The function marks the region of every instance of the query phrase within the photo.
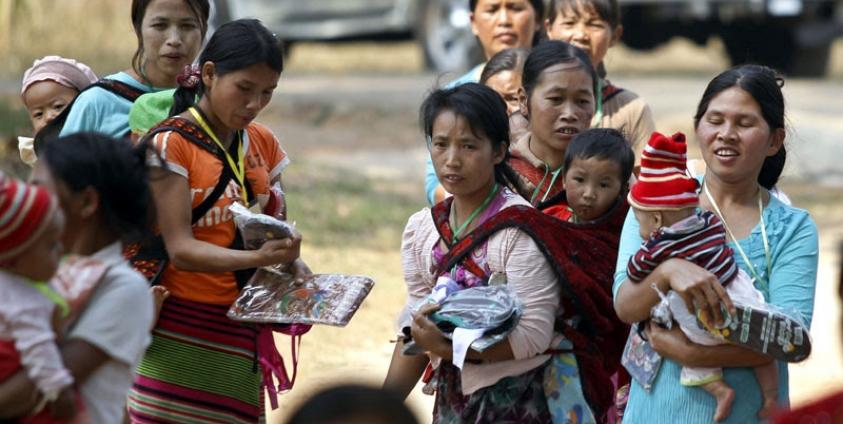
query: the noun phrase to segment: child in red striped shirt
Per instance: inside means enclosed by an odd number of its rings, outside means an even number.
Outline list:
[[[642,154],[641,171],[627,198],[640,225],[640,236],[646,240],[639,251],[630,259],[627,272],[630,282],[637,283],[643,281],[660,263],[672,258],[687,259],[713,273],[724,287],[729,297],[749,306],[759,306],[765,303],[763,294],[754,287],[752,279],[737,266],[731,248],[726,245],[726,232],[722,222],[713,212],[697,212],[699,183],[688,175],[686,167],[686,147],[684,134],[677,133],[669,138],[655,131]],[[686,386],[699,386],[715,397],[717,404],[713,420],[720,421],[729,416],[736,392],[723,380],[722,368],[682,367],[681,383]],[[725,343],[697,325],[684,325],[696,322],[696,317],[689,311],[684,301],[675,292],[669,292],[667,298],[671,313],[691,341],[703,345],[715,345]],[[753,368],[763,394],[763,405],[759,413],[759,418],[769,418],[775,408],[778,389],[778,377],[775,361]]]

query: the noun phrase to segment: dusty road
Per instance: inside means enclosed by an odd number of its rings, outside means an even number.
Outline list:
[[[426,154],[417,126],[417,109],[424,95],[438,80],[445,81],[449,78],[430,75],[389,76],[385,75],[329,76],[292,75],[284,75],[272,105],[260,119],[273,127],[294,161],[292,166],[316,169],[337,168],[371,178],[374,186],[385,184],[410,194],[419,209],[424,206],[422,194],[423,162]],[[840,305],[834,288],[839,264],[832,250],[843,238],[843,222],[838,211],[843,205],[843,171],[839,158],[843,150],[836,146],[836,137],[843,133],[843,122],[838,118],[843,112],[843,83],[823,81],[788,81],[785,89],[789,115],[789,161],[784,187],[800,206],[809,209],[817,221],[821,236],[820,268],[812,332],[816,349],[810,359],[792,367],[790,384],[793,402],[797,404],[834,388],[843,386],[843,354],[840,337]],[[333,271],[364,273],[374,276],[378,284],[367,302],[346,329],[318,328],[304,338],[299,374],[295,389],[282,397],[282,408],[271,415],[277,423],[294,406],[320,387],[343,381],[364,381],[379,385],[385,374],[391,352],[392,321],[405,300],[398,253],[398,236],[381,251],[364,250],[349,246],[305,248],[304,256],[317,267],[329,263]],[[658,129],[664,132],[681,131],[692,134],[692,117],[698,100],[710,76],[692,77],[625,78],[621,75],[614,78],[614,82],[637,92],[649,102],[656,117]],[[417,392],[410,398],[420,417],[430,418],[430,399]],[[290,341],[280,339],[281,344],[286,347]],[[290,182],[306,184],[304,180]]]

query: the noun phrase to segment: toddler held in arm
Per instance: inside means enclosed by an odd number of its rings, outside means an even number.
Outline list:
[[[63,365],[54,330],[54,312],[67,313],[68,305],[46,282],[57,271],[62,249],[60,239],[64,225],[64,216],[55,198],[44,188],[19,182],[0,173],[0,381],[6,380],[23,368],[40,392],[41,401],[34,411],[37,416],[24,418],[19,422],[63,422],[72,418],[85,419],[79,416],[73,386],[74,380],[67,368]]]
[[[686,259],[713,273],[724,287],[730,298],[749,306],[761,306],[765,303],[763,294],[754,287],[752,279],[736,265],[732,249],[726,245],[726,233],[722,222],[713,212],[699,211],[698,182],[688,175],[686,164],[686,146],[684,134],[677,133],[670,137],[654,132],[643,151],[639,178],[630,191],[628,200],[640,225],[640,235],[645,241],[640,249],[630,260],[628,266],[628,279],[634,283],[640,283],[661,263],[672,258]],[[717,404],[713,420],[720,421],[729,416],[736,392],[723,380],[722,368],[683,367],[681,371],[681,384],[688,386],[699,386],[715,397]],[[666,296],[670,311],[682,330],[693,343],[710,346],[726,343],[700,326],[685,325],[689,320],[677,319],[681,317],[696,319],[679,296],[672,291]],[[763,405],[758,417],[768,418],[775,407],[778,385],[778,378],[775,360],[753,369],[763,394]]]

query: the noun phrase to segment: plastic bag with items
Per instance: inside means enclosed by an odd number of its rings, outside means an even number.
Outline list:
[[[418,311],[425,304],[438,303],[440,308],[430,314],[430,318],[453,344],[453,356],[452,363],[462,369],[468,348],[481,352],[505,339],[517,324],[523,312],[521,302],[507,285],[496,282],[492,285],[453,290],[455,284],[447,277],[440,277],[430,296],[422,300],[413,308],[413,312]],[[404,354],[414,354],[422,352],[411,340],[405,340]],[[402,331],[406,336],[410,336],[409,328],[405,327]]]

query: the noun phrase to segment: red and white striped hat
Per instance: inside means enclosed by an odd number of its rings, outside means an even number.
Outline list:
[[[46,188],[23,183],[0,173],[0,264],[13,258],[35,241],[47,225],[51,216],[57,208],[57,201]]]
[[[632,187],[628,195],[628,201],[633,207],[643,210],[679,210],[698,206],[698,182],[688,174],[686,164],[687,159],[685,137],[683,133],[676,133],[669,138],[658,132],[654,132],[642,154],[640,174],[637,181]]]

